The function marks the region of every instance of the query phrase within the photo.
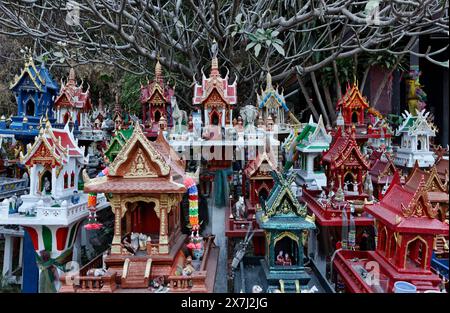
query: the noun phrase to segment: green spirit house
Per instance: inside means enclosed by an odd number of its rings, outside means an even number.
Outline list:
[[[292,175],[288,178],[283,177],[283,175],[273,171],[272,174],[275,184],[262,210],[257,212],[257,216],[260,228],[265,231],[266,241],[266,253],[265,258],[261,261],[263,270],[268,283],[268,291],[270,292],[279,288],[285,292],[300,292],[300,286],[307,285],[311,277],[305,270],[304,263],[304,239],[306,239],[307,231],[315,229],[315,224],[305,220],[307,213],[306,207],[300,204],[291,188],[296,175]]]

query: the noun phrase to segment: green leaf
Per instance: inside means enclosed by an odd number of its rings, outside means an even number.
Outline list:
[[[253,42],[249,43],[246,47],[246,51],[247,51],[253,47],[258,43],[256,42]]]
[[[242,14],[243,13],[238,13],[240,14],[237,14],[235,18],[235,22],[239,24],[241,22]]]
[[[276,31],[272,31],[271,36],[273,37],[277,37],[279,33],[279,32],[275,30]]]
[[[261,49],[261,44],[258,43],[255,47],[255,55],[257,58],[259,54]]]
[[[283,47],[280,45],[276,43],[271,44],[273,45],[273,46],[278,52],[279,53],[284,56],[285,56],[285,52]]]
[[[267,44],[265,45],[269,47],[271,45],[272,41],[268,39],[264,42]]]

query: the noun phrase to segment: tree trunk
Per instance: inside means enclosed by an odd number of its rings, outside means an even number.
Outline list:
[[[330,126],[330,123],[328,115],[323,102],[317,82],[316,77],[314,72],[311,72],[310,74],[313,85],[321,111],[325,121],[326,125],[326,126]]]
[[[312,113],[315,119],[317,120],[319,119],[319,115],[316,110],[313,104],[306,88],[300,75],[298,73],[297,75],[297,79],[300,86],[300,88],[306,101],[308,106]]]
[[[364,72],[362,81],[360,87],[361,92],[364,92],[365,84],[367,80],[367,78],[371,68],[370,64],[365,70],[365,72]]]
[[[324,85],[323,88],[325,99],[327,104],[328,110],[330,114],[330,121],[332,125],[335,122],[336,118],[336,109],[334,105],[333,107],[333,104],[329,87],[328,85]]]

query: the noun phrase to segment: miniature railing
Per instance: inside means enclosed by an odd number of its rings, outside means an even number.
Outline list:
[[[211,248],[214,243],[215,236],[211,236],[206,239],[205,244],[205,248],[200,267],[200,270],[194,272],[189,276],[184,276],[170,275],[168,278],[170,289],[174,292],[206,292],[207,290],[206,286],[208,261],[211,249]]]
[[[62,276],[60,280],[61,280],[62,285],[59,291],[61,293],[112,293],[117,288],[116,281],[116,273],[114,273],[96,277],[94,276],[71,276],[73,277]]]
[[[57,206],[49,206],[49,204],[41,202],[38,202],[36,209],[37,217],[40,218],[49,218],[66,219],[77,218],[85,214],[87,214],[88,210],[87,205],[87,197],[83,197],[79,200],[83,202],[76,204],[69,204],[70,199],[64,200],[61,205]],[[97,199],[97,206],[103,205],[108,201],[104,195],[99,195]]]

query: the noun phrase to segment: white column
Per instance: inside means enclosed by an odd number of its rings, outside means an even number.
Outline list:
[[[308,152],[307,157],[307,163],[306,165],[307,169],[307,173],[309,174],[313,174],[314,168],[314,157],[316,156]]]
[[[3,264],[2,275],[4,278],[9,270],[9,275],[13,274],[12,273],[12,263],[13,253],[12,236],[10,235],[4,235],[5,239],[4,252]]]
[[[225,127],[226,115],[226,111],[224,107],[222,110],[222,119],[221,123],[222,127]]]
[[[52,167],[52,189],[51,193],[53,197],[56,197],[57,184],[56,171],[56,167]],[[60,175],[63,175],[63,173],[60,173]]]
[[[31,167],[29,179],[30,179],[30,195],[32,195],[32,196],[36,194],[36,190],[38,185],[38,177],[36,171],[36,165],[34,165]]]
[[[230,109],[230,115],[229,113],[230,117],[229,120],[230,118],[230,126],[232,126],[232,120],[233,118],[232,109]]]
[[[23,237],[19,237],[20,242],[19,255],[18,267],[22,267],[23,250],[23,245],[24,239]]]

